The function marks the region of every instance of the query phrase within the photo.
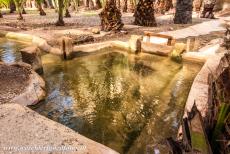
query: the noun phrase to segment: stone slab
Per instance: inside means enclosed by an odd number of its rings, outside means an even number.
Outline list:
[[[0,154],[7,154],[9,153],[14,154],[29,154],[33,153],[40,154],[52,154],[50,153],[61,154],[65,153],[68,154],[118,154],[115,151],[105,146],[91,140],[58,123],[51,120],[40,115],[34,111],[26,107],[21,106],[17,104],[4,104],[0,106],[0,125],[1,123],[0,132]],[[69,150],[61,150],[60,151],[61,147],[65,147]]]

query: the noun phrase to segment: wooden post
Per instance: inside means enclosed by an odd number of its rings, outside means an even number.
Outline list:
[[[59,40],[59,44],[62,52],[63,54],[63,58],[64,60],[68,60],[72,58],[73,46],[73,42],[72,38],[66,37],[61,37]]]
[[[22,61],[26,63],[31,65],[33,70],[39,74],[43,74],[43,68],[41,59],[40,50],[37,46],[32,46],[25,48],[20,51],[22,56]]]

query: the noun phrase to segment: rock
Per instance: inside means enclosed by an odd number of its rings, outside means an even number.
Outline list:
[[[26,63],[31,65],[33,70],[39,74],[42,74],[43,72],[43,68],[41,58],[40,51],[38,47],[36,46],[33,46],[25,48],[20,51],[22,56],[22,61]]]
[[[74,37],[73,40],[73,44],[77,44],[77,45],[89,42],[93,42],[94,41],[94,37],[91,35],[79,35],[81,36]]]
[[[33,71],[31,66],[29,64],[23,63],[16,63],[8,64],[0,63],[0,72],[1,70],[0,77],[1,81],[0,82],[1,86],[0,91],[1,92],[0,99],[0,104],[7,103],[14,103],[19,104],[23,106],[33,105],[44,99],[44,98],[46,94],[44,88],[45,90],[45,83],[43,79],[35,72]]]
[[[92,31],[93,34],[100,34],[100,29],[96,28],[93,28]]]

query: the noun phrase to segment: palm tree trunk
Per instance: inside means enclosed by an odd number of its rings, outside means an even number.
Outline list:
[[[41,16],[46,16],[46,14],[42,7],[41,2],[40,0],[37,0],[37,2],[39,13]]]
[[[96,4],[95,8],[98,9],[102,8],[102,4],[101,4],[100,0],[95,0]]]
[[[177,24],[187,24],[192,22],[192,14],[193,4],[193,0],[177,0],[176,9],[176,13],[174,19],[174,23]]]
[[[22,0],[23,1],[19,0],[14,0],[16,7],[18,11],[19,17],[16,19],[21,20],[23,20],[22,11],[24,1]]]
[[[12,13],[16,11],[16,7],[14,1],[12,0],[10,0],[10,13]]]
[[[117,7],[115,1],[116,0],[107,0],[103,10],[102,11],[99,15],[101,19],[101,29],[104,31],[120,31],[122,29],[124,25],[121,19],[121,15],[122,16],[120,11]]]
[[[209,18],[213,19],[214,18],[214,14],[213,13],[216,1],[217,0],[204,0],[202,5],[202,9],[201,18]]]
[[[64,2],[65,12],[65,16],[66,18],[70,18],[71,16],[69,10],[68,10],[70,5],[70,1],[69,0],[65,0]]]
[[[25,10],[24,6],[22,6],[22,14],[27,14]]]
[[[136,7],[134,14],[135,19],[134,24],[142,26],[157,26],[154,14],[154,1],[152,0],[140,0]]]
[[[127,6],[128,0],[122,0],[122,5],[121,3],[122,7],[122,11],[124,12],[127,12]]]
[[[132,14],[135,10],[134,0],[128,0],[128,12],[132,12]]]
[[[3,17],[1,10],[0,11],[0,18],[4,18]]]
[[[58,0],[58,21],[56,22],[56,26],[64,26],[65,24],[63,18],[63,9],[64,7],[63,0]]]

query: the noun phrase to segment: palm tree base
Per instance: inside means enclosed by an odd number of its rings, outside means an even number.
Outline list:
[[[58,20],[55,25],[58,26],[64,26],[65,25],[64,21],[62,21]]]
[[[65,18],[70,18],[71,16],[68,10],[68,8],[65,13]]]
[[[23,16],[20,15],[17,19],[18,20],[23,20]]]

